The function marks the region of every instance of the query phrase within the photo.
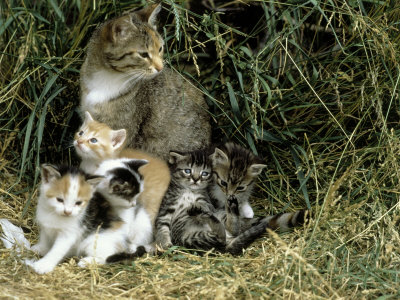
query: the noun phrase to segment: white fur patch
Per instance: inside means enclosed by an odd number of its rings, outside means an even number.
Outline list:
[[[126,91],[129,86],[128,82],[130,78],[128,74],[102,70],[94,73],[91,77],[84,80],[88,90],[88,94],[82,98],[82,106],[90,107],[96,104],[108,101],[118,96],[122,93]]]
[[[251,207],[248,202],[247,202],[240,206],[240,215],[244,217],[245,218],[252,218],[254,217],[254,213],[252,208]]]

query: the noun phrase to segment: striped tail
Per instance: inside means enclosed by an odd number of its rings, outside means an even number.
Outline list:
[[[305,223],[308,210],[301,210],[295,212],[278,214],[278,215],[269,216],[262,218],[256,218],[249,220],[252,224],[251,227],[231,240],[226,246],[225,251],[234,255],[238,255],[253,242],[259,237],[264,234],[267,228],[274,230],[286,231],[291,228],[302,225]]]
[[[286,231],[294,227],[303,225],[306,221],[306,218],[308,214],[308,210],[299,210],[299,211],[287,213],[283,213],[266,217],[261,220],[262,222],[267,224],[267,228],[274,230]]]

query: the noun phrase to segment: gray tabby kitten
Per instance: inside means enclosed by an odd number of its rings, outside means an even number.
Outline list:
[[[182,154],[174,152],[170,152],[171,183],[161,205],[159,214],[156,220],[156,243],[164,249],[174,245],[184,246],[188,248],[208,250],[213,248],[219,251],[234,254],[239,254],[257,238],[264,233],[267,227],[273,229],[284,229],[304,223],[304,211],[260,218],[242,218],[239,213],[239,204],[236,197],[229,197],[222,208],[215,209],[207,193],[209,185],[213,185],[212,172],[212,163],[210,158],[215,156],[215,152],[211,157],[204,151],[195,151],[190,153]]]
[[[163,64],[164,41],[156,29],[156,17],[161,9],[161,5],[151,5],[143,9],[108,21],[101,25],[94,33],[89,42],[86,59],[81,68],[81,100],[80,107],[82,112],[87,111],[98,121],[107,124],[114,130],[122,128],[127,129],[127,147],[144,150],[166,159],[170,149],[179,149],[186,151],[203,148],[209,145],[211,132],[207,110],[208,108],[202,94],[189,82],[183,78],[177,73],[167,68]]]
[[[215,206],[219,209],[224,208],[228,199],[234,196],[237,200],[239,205],[240,216],[246,218],[253,218],[254,213],[249,203],[249,199],[253,189],[254,183],[258,176],[266,166],[261,159],[256,156],[250,151],[229,141],[220,147],[215,148],[214,154],[212,155],[214,179],[216,184],[210,186],[209,191]]]

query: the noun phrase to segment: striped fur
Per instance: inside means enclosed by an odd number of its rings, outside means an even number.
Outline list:
[[[216,147],[212,156],[213,164],[213,169],[215,184],[210,186],[209,191],[214,204],[218,209],[223,209],[229,197],[235,197],[239,205],[240,216],[247,218],[251,218],[255,215],[249,203],[249,199],[253,190],[254,183],[258,176],[266,166],[261,159],[256,156],[250,151],[234,143],[225,143],[223,146]]]
[[[190,153],[182,154],[171,152],[170,165],[172,181],[160,207],[159,215],[156,220],[156,243],[164,249],[174,245],[182,246],[193,249],[209,250],[213,248],[221,252],[226,252],[236,255],[240,253],[269,228],[275,230],[285,230],[291,227],[303,224],[304,220],[304,211],[292,213],[287,213],[259,218],[245,218],[240,215],[238,198],[234,195],[230,195],[227,199],[223,208],[213,206],[207,191],[214,183],[210,175],[202,179],[199,175],[203,172],[210,174],[212,170],[211,156],[204,151],[196,151]]]
[[[180,245],[188,248],[201,249],[210,249],[212,248],[223,249],[225,245],[225,230],[223,225],[213,214],[214,208],[207,194],[207,188],[212,179],[212,174],[211,163],[206,152],[202,151],[195,151],[190,153],[181,153],[171,152],[169,160],[172,180],[170,185],[163,199],[158,216],[156,220],[156,243],[163,248],[167,248],[173,245]]]

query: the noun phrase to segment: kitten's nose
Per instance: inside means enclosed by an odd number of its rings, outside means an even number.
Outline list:
[[[163,70],[163,65],[161,64],[155,64],[155,66],[154,66],[157,71],[159,72]]]
[[[67,216],[70,216],[72,212],[73,211],[68,210],[64,210],[64,214]]]

